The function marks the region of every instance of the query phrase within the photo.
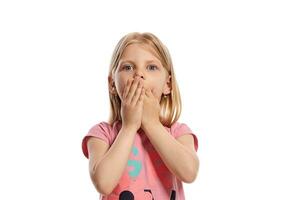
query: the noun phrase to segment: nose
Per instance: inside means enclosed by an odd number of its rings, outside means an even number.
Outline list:
[[[137,73],[137,75],[136,73],[134,77],[138,76],[145,80],[144,76],[140,74]]]

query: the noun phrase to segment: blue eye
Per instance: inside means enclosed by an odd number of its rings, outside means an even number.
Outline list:
[[[127,70],[126,71],[130,69],[130,67],[133,67],[130,65],[125,65],[124,64],[123,69]]]
[[[124,64],[126,65],[123,65],[122,69],[126,71],[128,71],[132,70],[133,66],[128,64]],[[151,71],[157,70],[159,68],[155,65],[148,65],[147,68]]]
[[[157,69],[159,68],[155,65],[149,65],[149,68],[152,69]]]

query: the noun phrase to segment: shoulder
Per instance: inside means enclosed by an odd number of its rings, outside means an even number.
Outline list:
[[[175,136],[176,137],[177,137],[182,134],[185,133],[192,133],[192,131],[189,126],[185,123],[182,123],[177,121],[171,125],[170,130],[171,134]]]
[[[121,123],[118,121],[116,121],[111,124],[105,121],[100,121],[102,122],[99,122],[95,124],[90,128],[88,132],[91,133],[100,133],[98,132],[112,134],[113,132],[117,132],[120,128],[121,127]]]
[[[174,137],[178,141],[186,146],[190,146],[188,147],[195,149],[197,152],[198,148],[198,139],[196,134],[192,130],[186,123],[176,122],[172,124],[170,128],[170,132]]]
[[[87,145],[89,138],[93,137],[99,139],[100,139],[109,145],[111,145],[112,141],[113,130],[113,126],[108,123],[104,121],[101,121],[97,123],[91,126],[91,127],[82,139],[82,150],[85,156],[88,158],[88,152]]]
[[[94,131],[98,131],[102,129],[103,130],[107,130],[111,128],[111,125],[108,123],[104,121],[100,121],[102,122],[99,122],[93,125],[92,126],[89,130],[89,132]]]
[[[120,121],[116,121],[111,124],[105,121],[102,121],[95,124],[89,129],[87,135],[85,136],[91,136],[100,137],[98,138],[103,137],[101,138],[106,137],[110,144],[111,144],[117,135],[121,127],[121,125]]]
[[[110,124],[104,121],[102,121],[92,125],[92,126],[85,135],[83,139],[83,142],[86,143],[88,139],[89,138],[93,136],[94,137],[101,139],[110,144],[111,143],[112,127]]]

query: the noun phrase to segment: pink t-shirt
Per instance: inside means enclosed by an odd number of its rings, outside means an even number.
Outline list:
[[[101,200],[123,200],[127,199],[144,200],[176,200],[185,200],[183,186],[182,182],[173,175],[168,169],[150,142],[147,136],[144,134],[142,129],[139,129],[138,134],[135,135],[135,139],[127,165],[127,166],[118,184],[110,195],[105,196],[99,195]],[[121,128],[121,121],[117,121],[111,126],[106,122],[101,122],[93,126],[84,137],[82,141],[82,150],[86,158],[88,158],[87,139],[92,136],[96,137],[104,141],[111,146]],[[184,123],[175,122],[170,128],[165,127],[168,132],[175,138],[187,134],[191,134],[194,138],[194,147],[197,152],[198,148],[198,140],[196,135],[192,133],[191,129]]]

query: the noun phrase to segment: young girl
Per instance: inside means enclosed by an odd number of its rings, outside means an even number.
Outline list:
[[[108,84],[111,109],[111,115],[108,122],[103,121],[93,126],[82,140],[82,149],[84,154],[89,160],[89,171],[91,179],[102,200],[172,200],[185,200],[182,182],[191,183],[196,179],[199,167],[199,160],[197,155],[198,143],[197,137],[186,124],[177,122],[181,112],[181,100],[170,55],[167,49],[159,39],[153,33],[140,33],[134,32],[126,35],[119,41],[113,53],[108,76]]]

